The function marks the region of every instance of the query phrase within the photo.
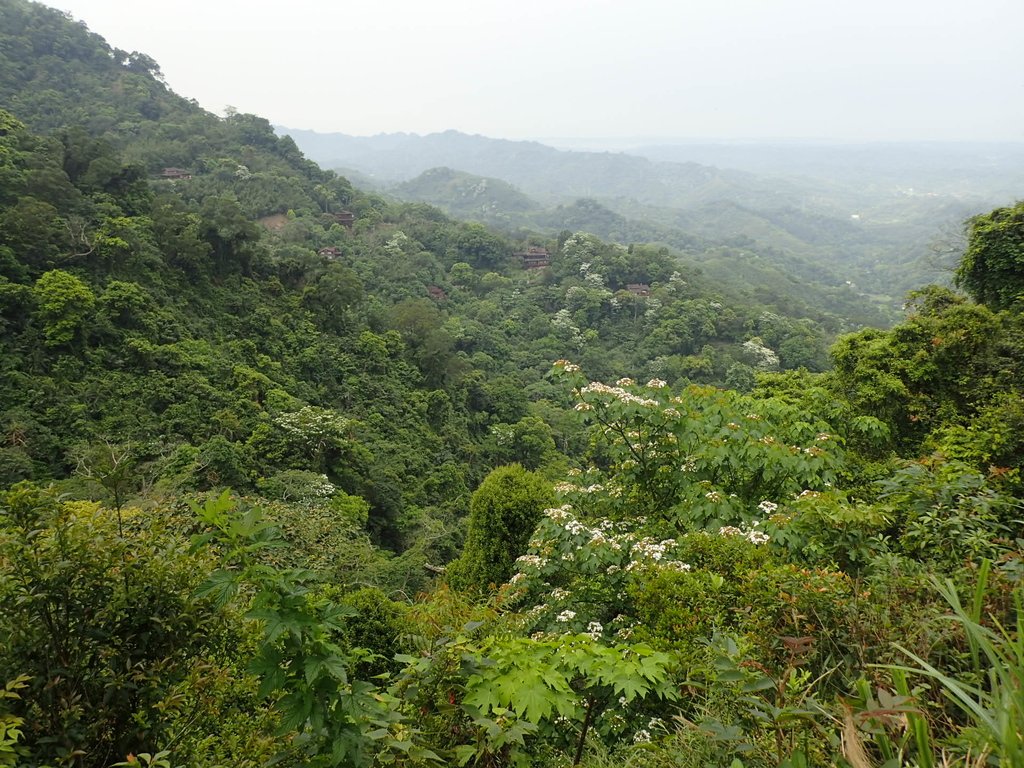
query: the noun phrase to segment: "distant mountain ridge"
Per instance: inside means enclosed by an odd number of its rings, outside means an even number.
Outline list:
[[[705,201],[710,197],[763,202],[777,197],[779,202],[792,200],[784,195],[800,195],[799,190],[781,181],[766,180],[752,174],[689,163],[668,163],[621,153],[563,151],[536,142],[495,139],[451,130],[422,136],[404,133],[362,137],[297,130],[278,126],[276,130],[293,138],[307,156],[325,167],[349,167],[385,182],[404,182],[432,168],[446,167],[508,182],[539,201],[550,202],[570,197],[629,197],[646,204],[683,206]]]
[[[749,247],[782,270],[794,270],[801,278],[836,286],[850,283],[897,308],[907,290],[949,278],[936,253],[956,254],[956,236],[965,218],[1005,202],[1016,181],[1012,171],[1002,172],[986,159],[975,174],[966,162],[971,152],[937,159],[925,148],[899,165],[897,150],[886,146],[875,159],[865,147],[809,147],[806,154],[791,146],[737,147],[690,145],[636,148],[635,153],[561,150],[533,141],[514,141],[448,131],[421,136],[407,133],[361,137],[279,128],[307,154],[326,167],[355,169],[398,198],[428,202],[457,215],[508,228],[527,226],[559,230],[561,221],[591,222],[590,232],[621,242],[645,238],[685,249],[700,243]],[[505,211],[498,199],[476,205],[450,185],[418,176],[441,167],[479,179],[460,178],[467,190],[484,178],[509,184],[544,210],[538,214],[520,197],[499,196],[510,205]],[[723,162],[733,158],[748,170],[738,170],[686,161],[688,149],[704,159]],[[900,187],[900,179],[919,179],[927,188]]]

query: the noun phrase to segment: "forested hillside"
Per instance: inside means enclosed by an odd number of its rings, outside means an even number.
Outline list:
[[[742,246],[760,258],[762,271],[781,272],[811,284],[812,293],[853,283],[863,303],[871,296],[883,307],[899,307],[904,292],[933,281],[948,282],[960,221],[1010,199],[1024,178],[1024,159],[1018,146],[844,145],[738,143],[719,145],[688,144],[630,148],[624,152],[564,151],[535,142],[512,142],[450,131],[424,136],[404,134],[358,137],[279,128],[324,167],[356,168],[402,199],[421,199],[468,218],[498,225],[557,226],[560,210],[583,201],[608,209],[610,222],[595,218],[598,233],[617,242],[629,242],[634,232],[684,250],[698,264],[707,259],[707,249]],[[465,198],[444,187],[430,189],[415,177],[439,166],[511,183],[550,212],[541,217],[525,214],[521,208],[465,210]]]
[[[703,267],[663,244],[608,242],[585,230],[598,208],[576,204],[579,228],[499,233],[420,203],[393,203],[315,165],[257,115],[214,116],[167,90],[152,59],[116,50],[58,11],[21,0],[0,2],[0,197],[0,766],[568,766],[844,766],[1021,765],[1021,462],[1024,451],[1024,209],[1020,203],[972,219],[956,279],[966,295],[932,285],[912,294],[895,328],[857,330],[855,292],[829,312],[741,243],[708,247]],[[430,182],[464,190],[465,177],[439,172]],[[505,205],[529,206],[509,187],[494,188]]]

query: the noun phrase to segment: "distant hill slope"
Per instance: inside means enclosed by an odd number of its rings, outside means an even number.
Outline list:
[[[117,146],[122,159],[155,174],[167,167],[232,177],[246,184],[234,183],[242,207],[254,217],[300,208],[320,209],[313,186],[332,180],[343,199],[352,188],[304,157],[290,138],[276,136],[267,120],[239,113],[223,120],[170,90],[163,81],[158,64],[143,53],[120,51],[63,12],[27,0],[0,0],[0,104],[38,133],[63,132],[71,127]]]
[[[649,155],[559,150],[536,142],[501,140],[449,131],[427,135],[396,134],[361,137],[279,128],[322,165],[352,167],[385,184],[400,198],[423,200],[456,211],[449,193],[435,188],[410,194],[400,183],[438,166],[506,182],[548,209],[532,221],[544,228],[554,226],[555,212],[577,219],[578,199],[588,199],[629,222],[596,217],[595,233],[623,242],[638,231],[673,245],[703,241],[726,244],[742,241],[760,250],[767,260],[806,279],[841,285],[848,281],[899,306],[906,291],[926,283],[948,279],[936,250],[955,258],[956,236],[964,219],[1006,201],[1002,195],[1013,186],[1014,175],[1002,173],[981,156],[977,172],[963,164],[974,155],[962,153],[942,162],[935,153],[906,158],[901,164],[893,148],[883,148],[872,161],[864,148],[835,151],[808,146],[803,156],[799,147],[703,147],[703,151],[687,155],[688,146],[638,148]],[[947,182],[934,193],[900,187],[897,181],[912,169],[927,166],[916,178]],[[503,211],[493,208],[471,214],[490,223],[513,225],[522,218],[520,209]],[[732,156],[750,170],[731,170],[688,161],[687,156],[725,162]]]
[[[459,218],[475,220],[491,223],[510,222],[514,216],[540,210],[542,206],[507,182],[497,179],[483,177],[447,168],[431,168],[413,179],[391,187],[389,191],[404,200],[426,202],[440,207],[450,214]]]
[[[405,181],[433,167],[447,167],[477,175],[500,179],[514,185],[528,195],[543,202],[579,197],[629,197],[646,204],[684,206],[712,199],[726,198],[751,202],[793,201],[802,191],[790,185],[735,171],[727,171],[694,163],[663,163],[620,153],[576,152],[558,150],[536,142],[495,139],[451,130],[427,135],[397,134],[362,137],[318,133],[279,127],[278,131],[293,138],[308,156],[326,167],[350,167],[386,181]]]
[[[828,180],[830,185],[842,184],[866,201],[897,192],[933,195],[1000,197],[1018,197],[1024,194],[1024,142],[882,142],[866,143],[812,142],[689,142],[638,145],[624,151],[656,161],[691,162],[743,170],[751,173]]]

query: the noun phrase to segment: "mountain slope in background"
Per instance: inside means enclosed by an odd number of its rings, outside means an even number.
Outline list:
[[[944,261],[936,253],[954,253],[962,220],[1009,199],[1024,177],[1024,153],[1003,146],[957,147],[924,145],[908,152],[885,145],[855,147],[808,145],[672,145],[637,148],[635,154],[560,150],[535,142],[508,141],[450,131],[423,136],[400,134],[359,137],[279,128],[322,165],[357,168],[399,198],[426,201],[494,225],[544,225],[558,215],[524,218],[522,206],[502,212],[499,205],[471,212],[458,208],[449,191],[414,182],[412,194],[403,182],[437,166],[507,182],[549,210],[587,198],[629,220],[631,226],[597,227],[595,233],[618,239],[621,232],[661,232],[653,238],[677,246],[698,241],[726,244],[740,239],[786,270],[794,267],[793,260],[778,259],[779,254],[794,256],[799,276],[833,285],[851,283],[897,307],[906,291],[925,283],[948,279]],[[694,162],[693,158],[722,165],[731,161],[744,170],[730,170]],[[814,264],[810,271],[799,271],[804,260]]]
[[[481,176],[502,179],[542,202],[560,201],[570,197],[626,197],[650,204],[682,206],[722,197],[738,200],[783,203],[800,199],[802,189],[739,171],[728,171],[692,163],[665,163],[620,153],[568,152],[533,142],[493,139],[452,130],[427,135],[397,134],[355,138],[341,134],[323,134],[278,127],[278,131],[293,138],[308,156],[326,167],[350,167],[386,182],[405,181],[433,167],[447,167]]]

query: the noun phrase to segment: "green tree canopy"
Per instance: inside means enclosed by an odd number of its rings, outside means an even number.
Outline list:
[[[484,480],[471,499],[469,529],[465,548],[460,559],[449,567],[449,580],[456,588],[486,590],[490,584],[502,584],[512,575],[514,559],[526,551],[529,539],[541,517],[543,511],[554,499],[550,483],[538,475],[528,471],[517,463],[494,469]]]
[[[965,254],[955,273],[956,284],[964,289],[979,302],[996,309],[1005,309],[1024,297],[1024,200],[1011,207],[1003,207],[974,217],[967,223],[968,245]]]

